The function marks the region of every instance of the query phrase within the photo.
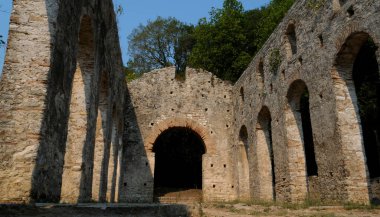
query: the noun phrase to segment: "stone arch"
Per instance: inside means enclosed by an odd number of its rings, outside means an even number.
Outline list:
[[[212,135],[214,132],[210,129],[208,129],[200,124],[194,120],[186,118],[181,118],[178,117],[174,118],[169,118],[158,122],[153,124],[152,130],[148,136],[144,138],[144,144],[150,167],[152,175],[152,186],[148,187],[152,189],[152,196],[154,196],[156,200],[161,200],[162,192],[156,191],[153,183],[155,182],[154,175],[156,171],[156,154],[154,148],[156,142],[159,137],[164,133],[172,129],[185,129],[189,130],[199,137],[203,144],[204,148],[204,152],[202,155],[202,172],[201,176],[202,180],[202,194],[208,194],[204,191],[210,190],[206,186],[210,185],[210,180],[205,180],[206,176],[210,176],[209,171],[205,169],[209,158],[217,154],[216,151],[216,144],[215,140]]]
[[[194,200],[200,200],[201,198],[203,188],[205,164],[203,159],[206,148],[201,136],[189,127],[170,127],[162,132],[157,138],[154,144],[153,150],[154,154],[154,199],[161,202],[162,197],[170,196],[174,192],[181,194],[180,192],[190,190],[194,193],[191,197]]]
[[[258,115],[255,132],[256,138],[256,150],[257,162],[259,181],[259,198],[263,200],[274,200],[276,195],[275,190],[275,184],[274,159],[272,141],[272,135],[271,122],[272,120],[270,112],[267,106],[263,106]]]
[[[376,188],[375,183],[371,183],[371,178],[375,178],[379,176],[377,173],[380,167],[379,155],[380,156],[379,150],[380,146],[378,140],[377,144],[369,142],[368,137],[371,133],[362,112],[363,112],[360,101],[367,101],[368,99],[363,100],[357,91],[362,91],[358,85],[358,77],[365,78],[368,74],[368,70],[362,71],[363,67],[355,64],[363,56],[362,50],[371,42],[375,46],[379,45],[373,40],[377,38],[373,38],[369,33],[362,31],[358,31],[359,27],[355,25],[346,31],[339,41],[341,45],[335,59],[332,69],[332,76],[334,88],[336,105],[337,122],[336,124],[345,159],[346,168],[349,172],[350,176],[347,177],[347,181],[354,180],[353,183],[361,183],[361,186],[365,186],[369,183],[370,196],[380,198],[380,192],[371,191]],[[368,81],[374,85],[372,89],[378,90],[375,94],[375,110],[373,116],[373,120],[379,119],[379,89],[378,85],[379,79],[379,55],[377,50],[374,55],[372,64],[375,64],[374,77]],[[361,187],[349,185],[347,188],[349,200],[360,201],[368,201],[367,189]],[[376,133],[378,138],[380,129],[373,129]],[[364,95],[370,94],[367,90]],[[343,40],[344,35],[348,36]]]
[[[298,201],[305,199],[309,191],[308,186],[311,176],[318,176],[318,169],[316,161],[310,116],[309,107],[309,93],[305,82],[301,80],[295,80],[290,84],[287,94],[287,103],[285,111],[285,119],[287,143],[290,178],[292,183],[291,188],[292,199]]]
[[[250,174],[249,169],[248,152],[249,148],[248,139],[248,131],[245,125],[244,125],[240,127],[238,144],[237,167],[238,176],[239,190],[239,198],[242,199],[250,199]]]
[[[211,155],[216,154],[216,144],[215,140],[211,135],[212,131],[210,131],[195,121],[187,118],[169,118],[154,124],[153,128],[150,134],[145,138],[144,143],[145,149],[150,152],[154,151],[153,150],[153,146],[156,140],[161,133],[166,130],[170,128],[177,127],[182,127],[189,128],[198,134],[202,139],[205,145],[206,154]]]
[[[91,187],[83,185],[83,180],[92,176],[92,166],[93,162],[89,162],[92,158],[93,151],[85,151],[93,146],[92,141],[87,141],[87,135],[89,128],[88,122],[91,100],[91,91],[93,87],[94,70],[95,52],[94,35],[92,18],[88,16],[83,16],[80,25],[77,59],[77,65],[76,70],[73,76],[71,95],[69,120],[68,121],[68,128],[65,157],[64,162],[64,168],[62,177],[61,202],[74,202],[87,200],[87,192],[91,192]]]

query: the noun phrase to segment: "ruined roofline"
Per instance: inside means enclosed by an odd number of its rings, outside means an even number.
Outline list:
[[[173,77],[171,78],[175,78],[175,68],[174,66],[170,66],[168,67],[161,68],[157,69],[154,69],[151,71],[144,73],[139,77],[129,82],[126,83],[128,83],[127,85],[133,84],[140,81],[144,79],[147,79],[155,76],[159,76],[160,73],[167,73],[167,75]],[[213,73],[206,70],[200,68],[196,68],[186,67],[186,77],[188,76],[192,76],[199,73],[204,74],[208,74],[215,79],[219,82],[223,83],[226,85],[231,85],[232,87],[233,83],[231,81],[227,80],[223,80]]]

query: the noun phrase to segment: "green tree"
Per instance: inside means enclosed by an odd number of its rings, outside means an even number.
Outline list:
[[[225,0],[222,9],[217,9],[213,8],[210,13],[210,19],[209,21],[204,18],[200,20],[194,31],[194,37],[196,41],[190,56],[190,65],[193,67],[202,68],[214,73],[219,77],[227,80],[236,81],[251,59],[251,55],[247,53],[245,48],[247,41],[243,25],[244,11],[242,4],[236,0]]]
[[[290,8],[293,4],[295,0],[272,0],[268,6],[261,8],[261,14],[257,20],[257,25],[253,26],[254,27],[248,31],[255,35],[253,42],[253,45],[258,48],[261,48],[266,41],[278,25],[282,20]]]
[[[125,67],[123,68],[125,75],[126,81],[129,82],[138,78],[141,74],[136,74],[134,71],[127,67]]]
[[[237,0],[224,0],[223,9],[212,9],[210,13],[210,20],[201,19],[194,31],[194,36],[196,40],[190,59],[190,65],[193,67],[202,68],[212,72],[223,79],[235,81],[239,78],[241,74],[246,68],[254,55],[258,52],[270,35],[281,21],[295,0],[272,0],[268,6],[248,11],[244,11],[241,3]]]
[[[138,74],[150,71],[154,69],[172,66],[176,66],[177,71],[184,71],[187,64],[187,56],[189,55],[193,45],[191,31],[192,33],[194,27],[183,23],[173,18],[164,19],[164,18],[159,17],[153,21],[148,21],[147,25],[141,25],[133,30],[132,34],[128,37],[129,41],[129,47],[128,49],[131,59],[128,63],[128,68]]]

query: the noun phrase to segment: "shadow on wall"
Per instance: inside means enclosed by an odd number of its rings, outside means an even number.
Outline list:
[[[123,136],[123,145],[120,172],[119,187],[119,202],[153,202],[153,171],[155,169],[150,166],[154,164],[154,162],[149,162],[149,158],[145,150],[144,143],[138,122],[136,114],[129,90],[126,88],[125,96],[124,117],[125,128]]]
[[[40,132],[40,144],[38,150],[32,180],[31,200],[37,202],[61,202],[63,195],[66,203],[88,202],[94,199],[92,194],[94,190],[93,181],[95,138],[99,137],[97,133],[97,118],[101,116],[102,122],[99,126],[103,132],[101,136],[103,150],[99,173],[99,185],[95,191],[100,191],[95,201],[105,201],[107,196],[114,199],[116,186],[115,169],[118,156],[117,151],[123,130],[122,117],[124,82],[123,76],[120,72],[122,64],[116,24],[112,1],[103,1],[95,0],[92,9],[87,8],[84,1],[62,1],[58,3],[53,0],[46,0],[46,5],[52,42],[50,70],[48,74],[47,92],[45,102],[45,107]],[[107,40],[112,40],[113,44],[107,44]],[[110,155],[111,139],[113,150]],[[105,195],[111,189],[110,197]],[[89,15],[82,18],[83,12]],[[68,194],[72,198],[65,198]],[[109,168],[110,164],[114,168]]]

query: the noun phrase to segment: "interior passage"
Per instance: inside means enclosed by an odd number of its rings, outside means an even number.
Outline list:
[[[170,128],[165,131],[156,139],[153,150],[155,153],[155,164],[154,179],[155,195],[168,192],[180,191],[187,189],[202,189],[202,156],[205,152],[205,146],[201,137],[195,132],[189,128],[183,127],[173,127],[175,128]]]
[[[309,106],[309,93],[307,89],[308,88],[306,88],[301,96],[300,101],[300,109],[302,125],[303,134],[304,146],[306,163],[307,173],[308,176],[314,176],[318,175],[318,167],[316,161],[314,146],[313,137],[312,127],[311,122]]]

